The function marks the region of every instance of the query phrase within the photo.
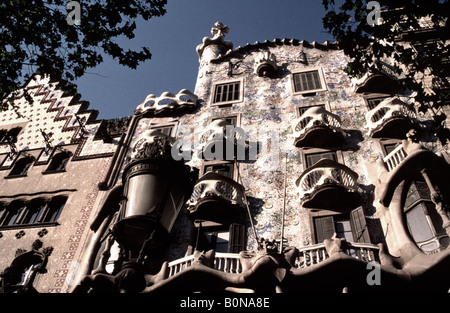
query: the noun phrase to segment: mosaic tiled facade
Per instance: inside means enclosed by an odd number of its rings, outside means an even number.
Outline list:
[[[235,48],[225,37],[230,28],[217,22],[210,37],[205,37],[198,47],[199,67],[195,90],[170,91],[159,95],[150,94],[128,118],[112,121],[89,119],[80,128],[73,115],[89,114],[85,107],[69,105],[58,113],[67,115],[62,130],[53,134],[73,155],[66,172],[71,177],[66,186],[54,183],[51,193],[73,192],[61,213],[71,217],[60,216],[58,224],[42,237],[43,246],[33,252],[46,257],[48,273],[36,275],[33,286],[40,292],[331,292],[447,291],[449,287],[449,250],[450,218],[447,204],[450,193],[445,177],[450,171],[448,151],[433,135],[430,114],[417,113],[412,92],[394,87],[398,78],[385,73],[376,73],[354,82],[344,72],[348,59],[336,44],[300,41],[295,39],[276,39]],[[20,226],[4,230],[0,242],[26,242],[28,233],[16,240]],[[35,134],[35,145],[26,149],[21,140],[15,144],[22,150],[43,149],[46,143]],[[376,279],[369,282],[369,264],[377,269],[383,283]],[[6,176],[13,161],[9,159],[2,165]],[[3,264],[19,263],[12,254]],[[48,246],[54,247],[49,256],[40,251]],[[4,161],[10,152],[5,144]],[[45,116],[54,112],[49,105]],[[5,184],[22,178],[6,179]],[[9,204],[15,197],[6,195]]]

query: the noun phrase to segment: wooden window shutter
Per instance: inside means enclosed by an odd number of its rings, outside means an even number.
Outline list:
[[[370,238],[366,223],[364,212],[362,207],[360,207],[350,212],[350,221],[354,239],[357,242],[370,243]]]
[[[331,216],[326,216],[328,217],[324,217],[316,218],[314,219],[315,227],[316,239],[316,243],[320,243],[324,241],[326,239],[331,239],[335,232],[334,221],[333,217]]]
[[[245,225],[239,224],[234,224],[234,223],[230,225],[229,234],[230,232],[229,247],[229,253],[239,253],[239,252],[244,250],[245,248],[245,234],[246,232]]]

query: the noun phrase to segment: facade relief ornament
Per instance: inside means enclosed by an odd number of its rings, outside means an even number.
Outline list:
[[[174,139],[168,136],[163,134],[156,130],[151,130],[144,133],[141,138],[137,141],[132,150],[129,162],[135,161],[143,159],[152,159],[156,160],[163,159],[170,159],[172,146],[174,142]]]

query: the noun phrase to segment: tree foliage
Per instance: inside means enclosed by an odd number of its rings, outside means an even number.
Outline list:
[[[435,119],[436,133],[441,141],[445,142],[450,138],[448,129],[443,128],[443,123],[445,116],[442,111],[442,106],[450,103],[450,90],[449,39],[450,33],[448,20],[449,5],[448,0],[381,0],[374,4],[380,4],[379,23],[371,24],[368,19],[369,15],[373,11],[373,7],[367,7],[369,1],[357,0],[323,0],[323,4],[327,12],[323,20],[323,25],[335,38],[345,53],[351,57],[346,70],[350,76],[358,78],[367,73],[372,73],[383,70],[387,60],[392,71],[404,88],[414,92],[414,100],[418,104],[419,110],[424,112],[430,110],[434,115]]]
[[[49,75],[52,79],[65,82],[64,88],[68,91],[75,91],[76,87],[73,81],[84,75],[89,68],[93,68],[103,62],[103,56],[108,55],[123,65],[134,69],[141,63],[151,58],[149,47],[144,47],[139,51],[126,50],[117,43],[117,39],[124,36],[129,39],[133,39],[136,26],[135,20],[139,17],[148,20],[155,16],[165,15],[165,6],[168,0],[130,0],[126,1],[116,0],[91,0],[77,1],[81,10],[79,23],[72,25],[67,20],[68,15],[73,12],[74,7],[67,6],[70,1],[56,0],[1,0],[0,5],[0,75],[1,79],[0,90],[0,110],[12,104],[12,95],[27,81],[35,74],[44,75]]]

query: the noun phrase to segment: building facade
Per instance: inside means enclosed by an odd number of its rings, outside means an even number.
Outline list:
[[[441,145],[433,135],[430,115],[417,112],[411,92],[402,88],[397,79],[387,71],[369,74],[359,81],[352,81],[344,72],[348,59],[336,44],[300,41],[295,39],[276,39],[235,48],[225,37],[229,28],[219,22],[198,46],[199,68],[195,89],[149,96],[140,104],[129,118],[114,122],[79,118],[85,111],[71,111],[72,127],[59,144],[53,146],[47,164],[58,149],[73,151],[62,178],[43,174],[42,158],[49,149],[44,138],[34,144],[22,143],[26,135],[16,134],[15,149],[8,138],[2,165],[4,177],[1,200],[8,215],[2,216],[0,247],[6,251],[10,245],[32,244],[31,230],[48,231],[39,241],[43,247],[30,249],[29,255],[44,254],[46,271],[41,264],[28,285],[41,292],[136,292],[155,293],[178,292],[340,292],[446,291],[450,288],[449,251],[450,220],[447,202],[450,192],[447,179],[450,169],[447,147]],[[33,217],[40,223],[30,223],[26,214],[15,226],[10,217],[14,203],[34,198],[67,199],[60,216],[50,220],[53,227],[47,226],[45,214]],[[3,286],[21,286],[9,278],[9,273],[30,273],[22,260],[25,253],[11,250],[1,265],[9,268],[2,276]],[[30,154],[37,160],[27,169],[37,174],[15,171],[16,164],[26,164]],[[4,128],[6,135],[20,123],[15,120]],[[45,117],[53,112],[47,104]],[[38,115],[30,115],[27,121],[34,121]],[[16,183],[27,190],[18,192]],[[48,176],[52,183],[43,182]],[[25,235],[17,238],[22,229]]]

